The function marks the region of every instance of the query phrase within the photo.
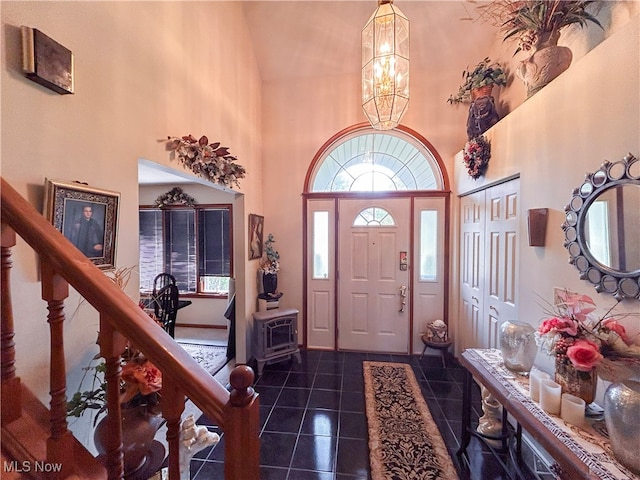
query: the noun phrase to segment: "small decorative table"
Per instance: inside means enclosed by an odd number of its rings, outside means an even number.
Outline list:
[[[445,341],[433,341],[427,334],[423,334],[421,338],[424,347],[420,358],[422,358],[428,348],[439,350],[442,358],[443,368],[446,368],[446,354],[453,341],[449,339]]]
[[[464,455],[473,435],[483,441],[483,436],[471,428],[471,416],[472,404],[471,397],[474,378],[486,388],[503,407],[502,446],[508,450],[514,462],[520,453],[521,433],[523,429],[553,457],[561,471],[560,479],[572,479],[630,480],[639,478],[614,459],[608,440],[594,422],[588,420],[584,429],[567,423],[557,416],[548,414],[530,397],[528,378],[505,369],[500,350],[492,349],[467,349],[460,355],[460,363],[466,368],[463,391],[462,433],[461,446],[458,452],[459,457]],[[509,432],[510,426],[507,418],[512,418],[516,423],[516,433]],[[515,474],[512,478],[521,478],[520,472]]]

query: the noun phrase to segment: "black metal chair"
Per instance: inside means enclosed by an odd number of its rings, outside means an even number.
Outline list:
[[[153,285],[153,297],[157,296],[156,295],[161,289],[170,284],[176,285],[176,280],[174,276],[168,273],[160,273],[154,278]]]
[[[153,297],[154,313],[156,318],[171,337],[174,338],[175,325],[177,316],[179,292],[178,287],[174,284],[169,283],[169,284],[160,289]]]

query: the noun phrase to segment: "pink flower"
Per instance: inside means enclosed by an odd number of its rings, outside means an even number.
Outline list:
[[[539,332],[542,336],[552,331],[557,332],[562,332],[566,333],[571,336],[576,336],[578,329],[578,322],[570,318],[562,317],[553,317],[544,321],[539,328]]]
[[[576,370],[588,372],[592,370],[602,359],[603,357],[599,350],[599,347],[592,341],[584,339],[580,339],[567,349],[567,355]]]
[[[563,303],[566,308],[567,315],[572,317],[580,321],[585,321],[589,313],[593,312],[596,308],[594,301],[588,295],[575,295],[567,294],[563,301]]]
[[[160,370],[147,359],[140,361],[135,360],[129,362],[123,366],[121,374],[122,380],[126,383],[127,387],[119,400],[123,403],[129,400],[138,393],[144,395],[148,395],[152,393],[157,392],[162,388],[162,374]]]
[[[631,341],[627,335],[625,327],[618,322],[610,318],[605,320],[601,323],[603,327],[619,335],[622,339],[627,345],[631,345]]]

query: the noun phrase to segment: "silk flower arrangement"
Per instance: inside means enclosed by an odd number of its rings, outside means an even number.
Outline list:
[[[490,157],[490,143],[483,134],[466,142],[463,152],[463,162],[467,169],[468,174],[475,180],[484,174],[488,165]]]
[[[229,153],[228,147],[222,147],[219,142],[209,143],[208,138],[204,135],[197,139],[191,135],[179,137],[173,137],[169,136],[166,142],[166,149],[174,154],[182,164],[202,178],[224,186],[239,186],[238,179],[245,177],[246,171],[244,167],[236,163],[237,158]]]
[[[553,307],[550,317],[543,321],[535,334],[537,344],[550,355],[556,356],[556,362],[569,363],[579,372],[589,372],[595,369],[599,377],[608,381],[618,381],[630,378],[640,374],[640,338],[628,336],[625,327],[618,321],[629,315],[616,315],[612,313],[615,305],[599,318],[593,314],[596,309],[595,302],[587,295],[574,294],[564,291],[559,296],[559,301]]]

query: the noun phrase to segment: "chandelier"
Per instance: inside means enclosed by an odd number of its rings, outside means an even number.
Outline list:
[[[393,0],[378,0],[378,7],[362,30],[362,104],[364,112],[373,128],[381,130],[388,130],[397,126],[408,107],[409,95],[409,21],[399,9],[393,5]]]

